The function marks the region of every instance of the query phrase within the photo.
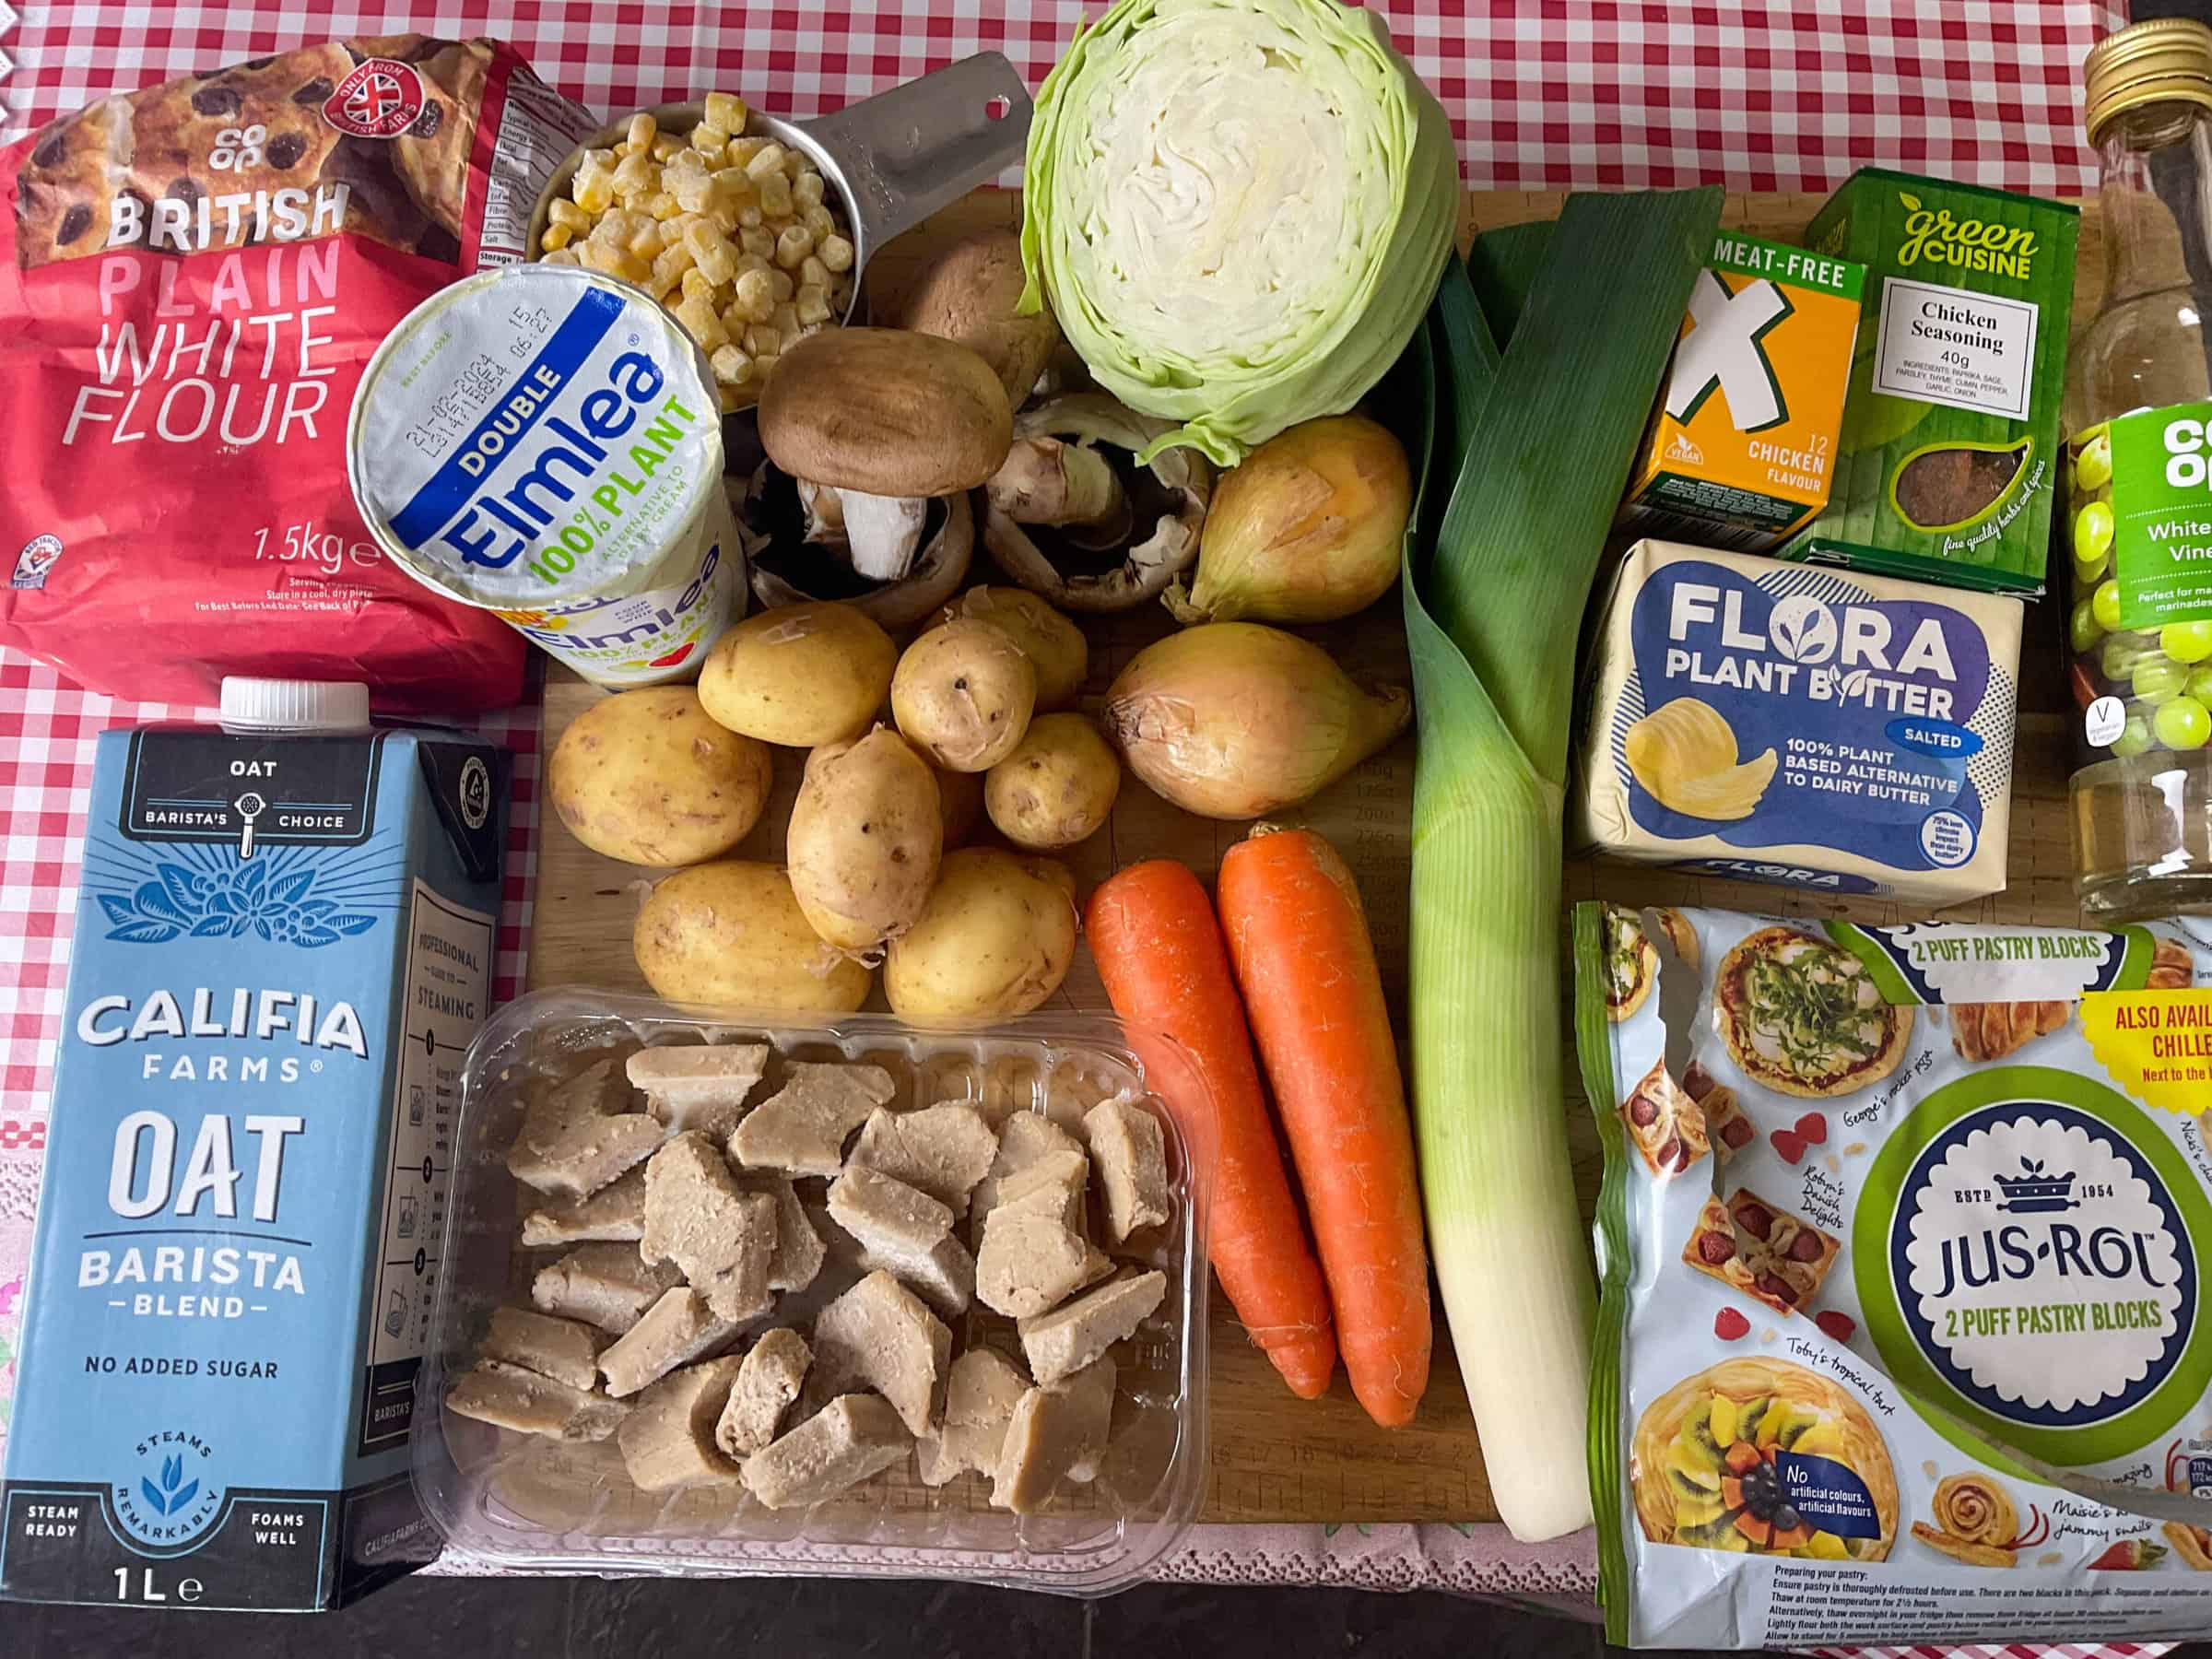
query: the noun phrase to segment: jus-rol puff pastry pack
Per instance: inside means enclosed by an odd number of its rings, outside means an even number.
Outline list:
[[[1584,903],[1575,916],[1578,1049],[1606,1162],[1596,1230],[1603,1295],[1592,1387],[1590,1465],[1609,1638],[1634,1645],[1768,1648],[2192,1635],[2212,1625],[2212,921],[2190,918],[2105,932],[1938,923],[1895,926]]]
[[[1647,539],[1625,556],[1600,617],[1583,689],[1575,838],[1620,857],[1838,893],[1884,895],[1943,906],[2004,889],[2022,609],[2018,601]]]

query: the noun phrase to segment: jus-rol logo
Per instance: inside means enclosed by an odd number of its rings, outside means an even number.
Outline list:
[[[418,72],[410,65],[384,57],[366,59],[340,82],[321,108],[324,120],[337,131],[359,138],[393,139],[406,132],[422,115],[428,103]]]
[[[109,1489],[113,1517],[126,1535],[157,1553],[188,1547],[218,1519],[223,1505],[224,1490],[213,1476],[214,1448],[200,1434],[183,1430],[160,1429],[141,1436],[132,1447],[134,1461],[128,1473]]]
[[[1995,1438],[2062,1466],[2125,1456],[2165,1431],[2197,1405],[2212,1377],[2212,1331],[2200,1329],[2204,1243],[2212,1237],[2212,1206],[2170,1137],[2130,1100],[2088,1077],[2041,1067],[1998,1065],[1934,1091],[1888,1141],[1874,1166],[1853,1230],[1854,1269],[1875,1346],[1898,1379]]]

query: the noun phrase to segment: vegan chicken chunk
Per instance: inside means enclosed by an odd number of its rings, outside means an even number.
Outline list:
[[[815,1322],[813,1346],[818,1391],[827,1394],[857,1386],[871,1389],[888,1400],[912,1435],[927,1433],[936,1415],[940,1384],[946,1376],[950,1354],[950,1331],[887,1271],[875,1270],[823,1310]]]
[[[746,1167],[777,1170],[794,1175],[836,1176],[843,1161],[843,1142],[875,1110],[895,1098],[896,1085],[888,1071],[878,1065],[799,1063],[792,1066],[790,1082],[747,1116],[728,1140],[731,1159]]]
[[[647,1265],[635,1245],[620,1242],[595,1242],[580,1245],[541,1270],[534,1277],[531,1300],[541,1312],[582,1321],[617,1335],[629,1331],[665,1291],[682,1283],[682,1273],[672,1264]]]
[[[629,1408],[622,1403],[495,1359],[484,1359],[463,1376],[447,1396],[447,1406],[458,1415],[518,1432],[580,1441],[606,1440],[626,1419]]]
[[[703,1134],[686,1132],[671,1139],[647,1165],[645,1222],[639,1253],[647,1263],[673,1260],[719,1318],[741,1322],[766,1313],[773,1304],[768,1280],[777,1238],[777,1199],[769,1194],[743,1192],[716,1145]]]
[[[1112,1345],[1129,1336],[1166,1297],[1166,1275],[1157,1270],[1112,1279],[1045,1313],[1018,1321],[1018,1330],[1032,1377],[1041,1387],[1049,1387],[1070,1377],[1106,1353]]]
[[[623,1397],[634,1394],[677,1368],[711,1353],[737,1333],[740,1322],[718,1317],[699,1289],[680,1286],[665,1293],[633,1327],[599,1356],[598,1362],[609,1396]]]
[[[644,1166],[640,1163],[606,1186],[583,1197],[552,1200],[526,1214],[522,1224],[521,1242],[526,1247],[547,1247],[597,1241],[636,1241],[642,1237],[644,1196]]]
[[[1025,1514],[1041,1507],[1062,1478],[1093,1479],[1111,1420],[1115,1369],[1112,1359],[1102,1357],[1055,1387],[1030,1388],[1014,1406],[1004,1436],[1000,1459],[995,1467],[992,1504]]]
[[[597,1358],[606,1337],[587,1324],[512,1307],[500,1307],[494,1311],[481,1357],[524,1369],[580,1390],[589,1390],[598,1383]]]
[[[1124,1096],[1094,1106],[1084,1119],[1092,1164],[1103,1190],[1108,1228],[1116,1243],[1125,1242],[1135,1230],[1167,1222],[1171,1215],[1171,1198],[1162,1125],[1153,1114]]]
[[[674,1132],[698,1131],[722,1142],[735,1129],[744,1113],[745,1101],[764,1074],[770,1052],[766,1044],[719,1044],[689,1043],[646,1048],[630,1056],[626,1065],[629,1084],[646,1092],[648,1112]]]
[[[511,1173],[534,1188],[560,1197],[580,1198],[597,1191],[651,1155],[665,1136],[666,1130],[649,1114],[625,1111],[631,1096],[615,1056],[606,1056],[532,1100],[507,1160]]]
[[[769,1509],[794,1508],[819,1502],[899,1463],[912,1441],[897,1411],[877,1395],[853,1393],[832,1400],[824,1409],[744,1462],[743,1481],[755,1497]]]
[[[918,1441],[919,1472],[925,1485],[941,1487],[968,1470],[992,1475],[998,1469],[1001,1450],[1013,1410],[1029,1387],[1026,1378],[1008,1359],[989,1348],[972,1348],[959,1357],[951,1367],[942,1423],[937,1432]]]
[[[974,1107],[958,1104],[942,1104],[905,1112],[878,1109],[870,1114],[853,1150],[851,1162],[895,1178],[943,1203],[956,1218],[967,1213],[971,1192],[989,1171],[998,1152],[998,1136]]]
[[[741,1363],[736,1357],[724,1357],[683,1368],[657,1381],[638,1396],[627,1419],[617,1432],[618,1442],[632,1481],[641,1490],[654,1491],[737,1479],[738,1468],[723,1456],[713,1441],[713,1430],[725,1405]]]
[[[744,1358],[716,1431],[716,1442],[728,1456],[741,1460],[772,1443],[782,1414],[798,1396],[813,1357],[806,1343],[794,1330],[781,1326],[768,1332]]]

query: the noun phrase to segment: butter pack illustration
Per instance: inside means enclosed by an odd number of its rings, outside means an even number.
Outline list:
[[[254,732],[171,726],[106,733],[100,740],[0,1516],[0,1600],[307,1611],[339,1606],[435,1553],[406,1473],[415,1378],[428,1336],[463,1056],[490,997],[508,757],[464,735],[395,731]]]
[[[1623,510],[1624,522],[1641,533],[1747,552],[1772,547],[1827,503],[1858,321],[1865,268],[1851,261],[1726,230],[1693,286],[1689,308]]]
[[[1954,902],[2004,888],[2022,609],[2019,602],[1657,542],[1641,542],[1626,556],[1599,619],[1586,680],[1575,826],[1582,842],[1621,857],[1822,890]]]

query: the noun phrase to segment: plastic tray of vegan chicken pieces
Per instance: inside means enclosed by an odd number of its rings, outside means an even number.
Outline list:
[[[1092,1596],[1140,1581],[1188,1530],[1205,1486],[1206,1277],[1203,1206],[1194,1194],[1188,1139],[1159,1094],[1190,1098],[1194,1071],[1162,1083],[1159,1069],[1184,1070],[1180,1052],[1161,1039],[1135,1049],[1111,1018],[1033,1016],[982,1028],[933,1031],[877,1014],[816,1018],[700,1011],[635,995],[562,989],[532,994],[498,1013],[472,1046],[465,1067],[429,1349],[415,1386],[414,1482],[426,1509],[453,1545],[505,1564],[539,1571],[719,1576],[748,1573],[949,1577]],[[524,1246],[521,1223],[547,1198],[510,1172],[509,1155],[530,1103],[610,1055],[626,1077],[628,1055],[644,1047],[765,1042],[768,1069],[744,1100],[747,1116],[808,1062],[880,1065],[893,1080],[892,1113],[950,1102],[971,1106],[996,1133],[1016,1112],[1041,1113],[1085,1145],[1084,1114],[1100,1102],[1125,1096],[1161,1124],[1169,1218],[1114,1241],[1095,1174],[1085,1188],[1085,1227],[1122,1276],[1161,1271],[1166,1293],[1129,1337],[1115,1343],[1111,1427],[1102,1451],[1025,1514],[994,1506],[994,1478],[971,1470],[935,1486],[922,1479],[923,1444],[880,1473],[807,1507],[767,1508],[730,1469],[671,1490],[641,1490],[617,1435],[578,1441],[497,1427],[451,1408],[448,1394],[479,1359],[496,1308],[532,1310],[535,1275],[574,1245]],[[807,1337],[818,1312],[865,1276],[859,1249],[827,1213],[827,1177],[797,1178],[794,1190],[828,1251],[818,1274],[700,1359],[744,1354],[770,1327],[788,1326]],[[974,1299],[964,1312],[937,1312],[951,1334],[951,1359],[982,1346],[1023,1367],[1017,1323]],[[783,1434],[825,1402],[804,1389],[781,1419]],[[954,1228],[972,1247],[982,1233],[980,1202]],[[627,1106],[650,1110],[642,1090]]]

